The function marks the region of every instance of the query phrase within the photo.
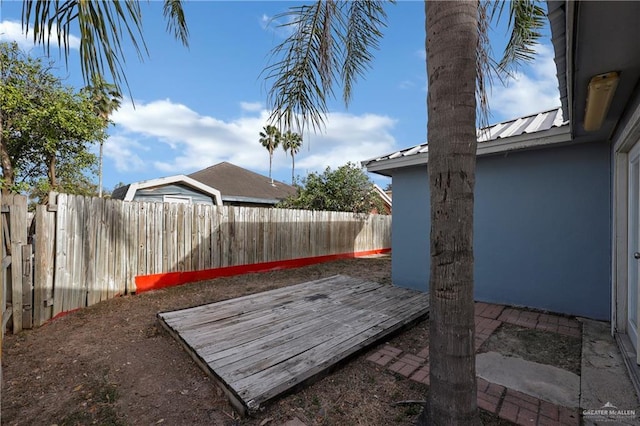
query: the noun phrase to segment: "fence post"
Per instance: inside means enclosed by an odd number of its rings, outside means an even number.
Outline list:
[[[14,195],[9,206],[10,233],[12,262],[11,261],[12,278],[13,334],[20,332],[23,327],[23,314],[22,261],[22,245],[27,243],[27,225],[26,221],[27,213],[26,197],[22,196]]]

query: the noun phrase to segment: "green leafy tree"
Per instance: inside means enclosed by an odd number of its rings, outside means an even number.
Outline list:
[[[342,211],[358,213],[369,213],[373,211],[384,212],[384,204],[376,192],[373,184],[364,171],[353,163],[350,162],[334,170],[328,166],[323,173],[311,173],[301,181],[296,195],[289,198],[280,203],[277,207],[311,210]]]
[[[2,168],[2,190],[16,191],[16,169],[19,165],[15,159],[19,158],[22,150],[26,150],[26,146],[19,142],[29,122],[30,112],[29,106],[34,98],[38,98],[38,86],[52,84],[52,79],[41,62],[26,55],[19,49],[17,43],[8,43],[2,42],[0,46],[0,104],[0,164]]]
[[[276,126],[268,125],[262,128],[264,129],[259,133],[260,138],[259,141],[269,152],[269,177],[271,180],[271,184],[273,184],[272,171],[272,162],[273,154],[275,150],[279,145],[282,137],[281,133]]]
[[[428,167],[431,209],[430,251],[431,255],[430,288],[430,386],[428,402],[419,420],[420,424],[478,425],[479,421],[476,398],[473,285],[473,208],[475,177],[477,93],[481,111],[486,111],[485,77],[490,69],[487,32],[490,17],[501,15],[504,3],[469,1],[425,1],[425,15],[428,86],[428,117],[429,163]],[[273,123],[286,128],[305,128],[322,129],[328,111],[327,100],[332,97],[336,83],[342,85],[344,102],[348,104],[356,77],[362,75],[369,67],[385,26],[386,15],[383,1],[316,1],[309,5],[295,6],[275,18],[285,18],[292,34],[273,50],[272,64],[265,69],[266,79],[272,82],[269,98]],[[531,0],[509,1],[509,23],[513,30],[500,68],[505,69],[514,60],[530,58],[545,11]]]
[[[105,123],[94,111],[94,107],[88,96],[63,86],[59,79],[53,76],[40,60],[24,55],[15,44],[0,43],[2,85],[0,85],[0,114],[2,125],[0,144],[0,160],[3,170],[3,191],[15,191],[38,187],[43,188],[43,180],[47,181],[49,190],[59,190],[63,188],[68,192],[74,192],[73,187],[86,187],[87,173],[91,173],[96,160],[95,155],[90,152],[91,144],[105,139]]]
[[[294,183],[295,177],[295,156],[299,151],[302,145],[303,140],[301,135],[297,133],[292,132],[289,130],[283,134],[281,139],[283,150],[291,155],[292,161],[292,178],[291,182]]]

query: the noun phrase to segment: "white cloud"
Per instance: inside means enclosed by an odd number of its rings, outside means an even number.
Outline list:
[[[114,162],[116,170],[120,172],[139,171],[145,169],[145,164],[141,157],[135,151],[148,151],[148,148],[139,143],[135,140],[122,135],[113,135],[115,136],[110,136],[103,146],[104,157],[110,159]]]
[[[186,106],[167,99],[148,102],[136,102],[135,110],[130,102],[124,102],[121,108],[113,114],[112,119],[117,125],[116,134],[107,142],[115,148],[109,154],[120,170],[141,167],[142,161],[139,152],[144,145],[130,142],[136,140],[158,139],[171,154],[157,157],[158,149],[151,149],[145,156],[147,165],[151,163],[160,175],[187,173],[225,161],[266,174],[269,166],[268,153],[258,142],[258,135],[270,115],[263,109],[252,114],[227,121],[199,114]],[[349,161],[356,163],[379,154],[393,150],[395,141],[390,132],[396,121],[389,117],[372,114],[357,115],[342,113],[331,113],[326,121],[327,127],[323,133],[313,134],[309,132],[303,135],[303,146],[296,158],[296,169],[301,173],[322,170],[328,166],[335,168]],[[274,176],[279,170],[284,174],[290,168],[291,159],[279,148],[274,154],[273,161]]]
[[[240,102],[240,106],[243,111],[250,112],[255,112],[260,111],[263,107],[262,103],[260,102]]]
[[[513,75],[507,82],[506,86],[499,82],[495,82],[489,97],[491,112],[501,114],[506,120],[543,111],[560,106],[556,68],[553,58],[553,48],[549,45],[541,45],[536,48],[535,61],[525,66]]]
[[[356,115],[345,113],[330,113],[327,119],[325,132],[317,134],[306,135],[305,140],[306,148],[303,146],[303,151],[310,150],[297,157],[295,166],[302,171],[314,171],[322,170],[328,166],[335,168],[343,165],[348,161],[358,164],[362,161],[390,151],[394,150],[395,140],[390,132],[396,121],[390,117],[373,114]]]
[[[33,30],[31,29],[28,35],[23,32],[22,24],[20,22],[8,20],[0,21],[0,41],[8,42],[15,41],[21,49],[26,50],[30,49],[34,47],[33,36]],[[69,49],[79,49],[80,43],[80,38],[70,34],[69,41]],[[59,47],[57,36],[57,27],[53,26],[50,35],[51,35],[50,40],[51,46]]]

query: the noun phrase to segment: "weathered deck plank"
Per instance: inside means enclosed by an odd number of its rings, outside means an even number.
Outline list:
[[[161,323],[174,337],[180,341],[199,365],[220,383],[236,408],[243,414],[256,410],[264,403],[308,379],[317,375],[349,356],[381,339],[405,325],[427,314],[429,309],[429,300],[426,294],[340,275],[265,292],[177,311],[158,313]]]

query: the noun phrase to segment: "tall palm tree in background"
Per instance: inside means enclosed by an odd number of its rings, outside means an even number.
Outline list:
[[[302,145],[303,140],[301,135],[289,130],[283,134],[281,140],[283,149],[286,153],[290,153],[292,160],[292,179],[291,181],[293,186],[294,181],[295,169],[295,156],[299,151]]]
[[[122,98],[120,93],[114,84],[106,83],[101,76],[93,77],[92,84],[86,88],[94,107],[96,114],[102,119],[105,124],[105,128],[111,123],[110,118],[111,114],[120,107]],[[103,184],[103,150],[104,140],[100,140],[99,147],[99,168],[98,175],[99,179],[98,188],[98,196],[102,198]]]
[[[480,104],[486,106],[484,75],[488,61],[486,53],[487,5],[499,4],[468,0],[460,2],[425,2],[426,13],[429,92],[428,96],[429,182],[431,191],[430,358],[431,368],[429,402],[421,421],[436,424],[478,424],[475,383],[473,302],[473,192],[475,179],[476,119],[476,88]],[[368,69],[386,24],[385,2],[372,0],[354,1],[325,0],[291,8],[280,17],[286,17],[292,34],[273,50],[273,64],[266,69],[266,78],[273,82],[268,101],[273,110],[272,120],[282,128],[321,129],[328,111],[327,99],[331,97],[336,78],[342,85],[345,104],[351,97],[353,83]],[[68,56],[70,22],[77,21],[80,30],[82,71],[86,81],[105,74],[105,62],[118,89],[127,82],[122,67],[124,58],[120,43],[123,36],[128,36],[141,56],[146,50],[143,37],[139,4],[134,0],[105,2],[24,0],[23,22],[33,33],[35,41],[47,45],[52,34],[62,41]],[[501,65],[508,65],[511,61],[531,57],[531,46],[540,35],[537,29],[543,22],[545,11],[531,0],[509,1],[509,24],[513,30]],[[180,0],[164,0],[164,10],[169,30],[186,45],[188,33]]]
[[[279,146],[282,136],[278,128],[272,125],[268,125],[262,128],[264,129],[259,133],[260,138],[259,141],[269,152],[269,176],[272,186],[274,183],[272,176],[272,160],[275,149]]]

